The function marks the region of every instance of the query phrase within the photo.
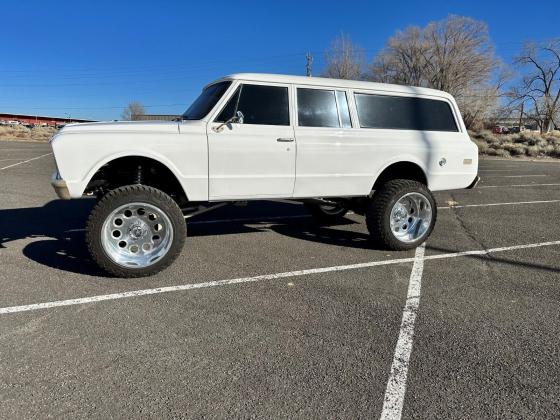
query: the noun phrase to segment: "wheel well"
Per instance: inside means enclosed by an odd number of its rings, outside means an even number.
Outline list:
[[[86,187],[85,193],[92,193],[98,195],[102,195],[111,190],[125,185],[138,184],[150,186],[158,189],[169,195],[181,206],[187,203],[188,199],[181,185],[176,177],[173,173],[167,166],[156,160],[150,158],[139,156],[128,156],[115,159],[102,166],[94,175]]]
[[[374,190],[379,188],[379,186],[393,179],[404,179],[415,180],[427,186],[427,179],[425,173],[419,165],[411,162],[397,162],[387,167],[378,177],[374,184],[373,189]]]

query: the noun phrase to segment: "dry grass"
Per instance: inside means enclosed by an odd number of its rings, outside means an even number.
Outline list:
[[[504,135],[500,134],[495,134],[487,130],[469,133],[474,142],[478,145],[480,154],[484,155],[504,157],[518,156],[535,157],[547,157],[560,158],[560,132],[556,131],[549,134],[542,134],[535,132],[524,132],[513,134]]]
[[[48,141],[57,130],[52,127],[39,127],[29,128],[22,126],[0,126],[0,140],[25,140]]]

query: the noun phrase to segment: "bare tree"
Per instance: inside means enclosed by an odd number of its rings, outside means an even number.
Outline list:
[[[445,19],[430,23],[424,28],[410,27],[398,32],[389,39],[384,49],[375,57],[370,69],[370,79],[377,81],[434,88],[448,92],[455,96],[465,118],[465,122],[468,128],[488,114],[489,110],[497,104],[498,94],[507,74],[499,70],[503,67],[494,55],[494,50],[489,37],[486,24],[468,17],[450,16]]]
[[[509,92],[513,100],[528,105],[527,117],[537,122],[541,132],[551,132],[555,126],[560,125],[559,117],[560,113],[560,39],[555,39],[545,43],[537,44],[532,42],[525,44],[520,54],[516,57],[514,62],[525,72],[518,85]]]
[[[332,43],[329,49],[325,54],[326,67],[323,72],[323,76],[331,78],[359,80],[363,76],[362,71],[365,62],[363,49],[353,43],[348,35],[341,33]]]
[[[121,115],[121,118],[126,121],[130,121],[135,119],[135,116],[139,115],[143,115],[145,114],[145,110],[143,106],[143,105],[136,101],[131,101],[123,111]]]

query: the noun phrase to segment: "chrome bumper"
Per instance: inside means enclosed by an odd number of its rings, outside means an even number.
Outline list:
[[[71,198],[66,182],[62,179],[60,177],[57,172],[52,176],[51,180],[51,184],[59,198],[65,200],[70,200]]]

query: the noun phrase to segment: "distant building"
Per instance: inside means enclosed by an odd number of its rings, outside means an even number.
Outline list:
[[[148,121],[152,120],[165,121],[172,121],[180,118],[182,116],[181,115],[159,114],[133,114],[132,116],[132,120],[137,121]]]
[[[18,121],[24,124],[33,124],[38,125],[45,124],[49,126],[55,126],[69,123],[78,122],[93,122],[93,120],[79,119],[75,118],[57,117],[38,115],[17,114],[9,113],[0,113],[0,121]]]

